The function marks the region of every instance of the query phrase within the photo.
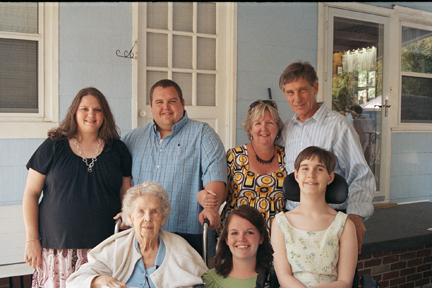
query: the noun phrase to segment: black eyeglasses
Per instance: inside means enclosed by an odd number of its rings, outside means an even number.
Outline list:
[[[275,103],[271,100],[258,100],[254,102],[250,105],[249,110],[250,110],[257,106],[258,104],[263,103],[271,106],[276,109],[276,107]]]

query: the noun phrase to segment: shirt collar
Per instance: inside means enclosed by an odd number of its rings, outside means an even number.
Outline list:
[[[311,118],[307,119],[304,123],[300,121],[300,120],[296,113],[291,120],[301,125],[311,122],[323,122],[326,116],[328,109],[325,104],[324,102],[318,102],[318,104],[320,107],[314,114]]]
[[[159,236],[159,246],[157,254],[155,260],[155,265],[156,269],[160,267],[162,264],[165,257],[166,252],[166,248],[164,243],[160,235]],[[137,238],[135,234],[134,241],[134,245],[139,254],[141,254],[137,240]]]
[[[171,135],[174,135],[180,131],[183,126],[187,123],[188,119],[188,115],[186,110],[184,110],[184,112],[183,116],[180,120],[180,121],[175,124],[172,128],[172,132]],[[153,118],[152,123],[152,128],[155,133],[157,132],[157,127],[156,123]]]

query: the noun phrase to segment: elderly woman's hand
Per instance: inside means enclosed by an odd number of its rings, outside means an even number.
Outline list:
[[[101,288],[105,287],[114,288],[127,288],[126,284],[125,284],[110,276],[99,276],[94,278],[91,284],[91,288]]]

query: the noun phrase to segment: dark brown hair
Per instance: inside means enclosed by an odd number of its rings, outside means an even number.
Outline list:
[[[63,121],[61,122],[59,126],[48,131],[48,136],[53,140],[69,139],[75,136],[78,130],[76,119],[76,114],[82,98],[89,95],[94,96],[98,101],[101,107],[104,119],[102,126],[100,127],[98,136],[107,143],[110,144],[115,140],[120,139],[119,128],[115,125],[115,120],[105,96],[97,89],[92,87],[88,87],[80,90],[75,97],[72,102]]]
[[[319,162],[321,162],[326,167],[327,171],[329,174],[334,171],[334,170],[336,166],[336,159],[335,155],[331,152],[316,146],[309,146],[299,153],[294,163],[294,168],[298,171],[300,167],[301,162],[305,160],[314,159],[312,158],[317,157]]]
[[[283,71],[280,77],[279,82],[279,86],[282,91],[284,91],[284,85],[293,81],[295,81],[300,78],[307,80],[311,86],[314,86],[318,80],[316,72],[313,66],[308,62],[297,61],[291,64]]]
[[[162,79],[155,83],[151,88],[149,94],[150,104],[150,106],[153,98],[153,93],[156,87],[168,88],[169,87],[174,87],[175,89],[176,90],[181,102],[183,102],[182,90],[178,84],[172,80],[168,79]]]
[[[255,270],[258,274],[262,269],[269,269],[273,260],[273,251],[265,224],[265,219],[258,210],[253,207],[245,205],[241,205],[238,209],[232,209],[225,221],[224,228],[220,237],[218,243],[214,266],[217,273],[227,278],[233,267],[232,254],[229,247],[226,243],[230,221],[234,215],[240,216],[248,221],[258,229],[259,233],[264,239],[263,243],[259,245],[256,257],[257,260]]]

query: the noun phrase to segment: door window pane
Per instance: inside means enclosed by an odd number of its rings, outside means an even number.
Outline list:
[[[173,35],[173,47],[175,47],[175,49],[173,49],[173,67],[176,68],[183,68],[192,69],[192,54],[193,50],[192,43],[192,37],[186,36]]]
[[[216,34],[216,3],[198,2],[197,5],[198,12],[197,15],[198,20],[197,18],[198,26],[197,24],[198,33]]]
[[[182,89],[186,105],[197,106],[214,106],[215,102],[217,73],[216,68],[217,37],[216,32],[216,3],[179,2],[159,3],[147,2],[147,20],[146,59],[147,71],[161,70],[166,71],[167,78],[172,79],[179,84]],[[147,80],[148,90],[153,83],[160,79],[154,79],[150,83]],[[155,32],[154,28],[160,29]]]
[[[193,28],[193,3],[191,2],[174,2],[173,5],[173,30],[177,31],[181,31],[192,32]]]
[[[178,84],[181,88],[183,96],[183,98],[185,101],[185,105],[192,105],[192,74],[190,73],[175,73],[175,72],[171,75],[173,75],[173,79],[172,80]]]
[[[38,111],[38,48],[38,42],[34,41],[7,39],[0,39],[0,113],[37,113]]]
[[[198,37],[197,40],[197,68],[199,69],[210,70],[216,70],[216,39]]]
[[[162,29],[167,29],[168,27],[168,3],[164,2],[148,2],[147,7],[147,28]]]
[[[198,96],[197,101],[197,105],[200,106],[215,106],[215,96],[216,98],[215,92],[216,82],[215,75],[202,74],[198,74],[197,77],[197,94]]]
[[[404,123],[432,123],[432,78],[426,78],[402,76],[402,90],[401,113],[401,121]]]
[[[167,67],[168,63],[168,38],[167,34],[151,33],[147,33],[147,66],[163,67]]]
[[[332,97],[332,109],[348,117],[359,136],[365,158],[377,179],[377,187],[379,187],[380,176],[381,140],[381,106],[382,101],[383,45],[383,24],[339,17],[334,17]]]

